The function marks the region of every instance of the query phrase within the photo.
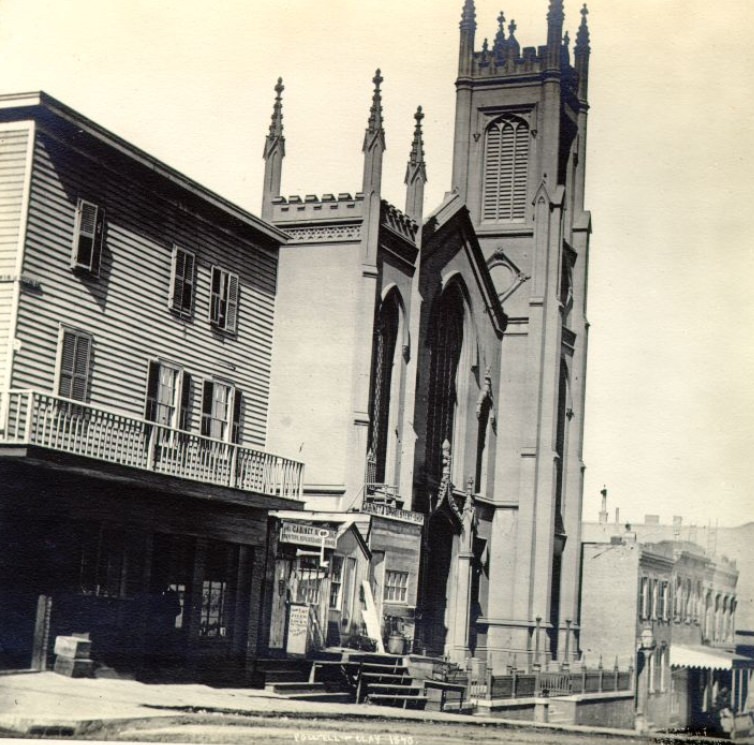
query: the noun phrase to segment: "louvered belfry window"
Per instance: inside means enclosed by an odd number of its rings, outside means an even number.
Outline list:
[[[530,134],[528,125],[524,120],[513,116],[505,116],[492,123],[486,131],[485,150],[483,215],[484,221],[504,221],[519,222],[524,220],[527,200],[527,189]]]

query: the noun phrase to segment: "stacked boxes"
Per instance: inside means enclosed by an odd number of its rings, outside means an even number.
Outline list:
[[[57,636],[55,641],[54,652],[56,656],[54,667],[56,673],[70,677],[92,677],[93,671],[93,662],[90,658],[91,642],[86,636]]]

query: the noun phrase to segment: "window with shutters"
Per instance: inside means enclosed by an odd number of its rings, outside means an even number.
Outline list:
[[[492,123],[486,131],[485,144],[483,214],[484,221],[503,221],[524,222],[526,211],[530,133],[528,125],[524,120],[514,116],[505,116]]]
[[[213,266],[211,277],[210,310],[210,320],[212,324],[221,329],[234,332],[237,326],[239,295],[239,279],[238,275],[227,271],[217,266]]]
[[[145,416],[147,420],[170,428],[186,430],[190,429],[191,415],[191,399],[192,395],[190,375],[177,366],[165,362],[153,360],[149,362]]]
[[[71,261],[72,268],[90,273],[94,275],[99,275],[101,254],[104,234],[104,211],[101,207],[80,198],[77,205]]]
[[[92,338],[87,332],[65,328],[61,328],[59,340],[59,349],[57,381],[57,392],[61,397],[82,401],[87,401],[89,397],[89,388],[92,345]]]
[[[205,380],[203,385],[201,435],[238,444],[241,439],[243,397],[240,391],[230,384],[218,381]]]
[[[179,247],[175,246],[173,250],[171,280],[169,300],[169,308],[183,317],[190,317],[193,313],[195,278],[195,257],[193,253]]]

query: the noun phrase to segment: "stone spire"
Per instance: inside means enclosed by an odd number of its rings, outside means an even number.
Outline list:
[[[269,220],[272,215],[272,199],[280,195],[282,167],[282,161],[285,156],[285,139],[283,134],[282,93],[284,89],[282,78],[278,78],[275,90],[276,94],[269,131],[266,139],[263,157],[265,161],[265,166],[263,192],[262,217]]]
[[[585,2],[580,12],[582,17],[581,23],[576,36],[576,41],[574,49],[575,68],[579,77],[578,89],[579,97],[583,100],[587,100],[588,82],[588,75],[590,52],[590,36],[587,19],[589,12]]]
[[[421,224],[423,213],[424,186],[427,180],[422,129],[423,111],[420,105],[415,114],[415,127],[411,151],[406,171],[405,182],[407,188],[405,213],[418,224]]]
[[[364,158],[364,167],[362,191],[367,195],[374,191],[379,196],[381,189],[382,167],[383,154],[386,148],[383,121],[382,101],[380,85],[384,81],[378,68],[373,79],[374,89],[368,124],[365,134],[363,146]]]
[[[459,76],[470,75],[473,65],[474,43],[476,27],[476,14],[474,0],[465,0],[462,12],[460,27],[459,64],[459,68],[458,72]]]

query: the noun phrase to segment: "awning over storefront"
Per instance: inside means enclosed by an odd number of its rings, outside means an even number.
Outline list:
[[[678,667],[699,668],[713,670],[754,669],[754,659],[721,649],[704,646],[670,645],[670,667]]]

